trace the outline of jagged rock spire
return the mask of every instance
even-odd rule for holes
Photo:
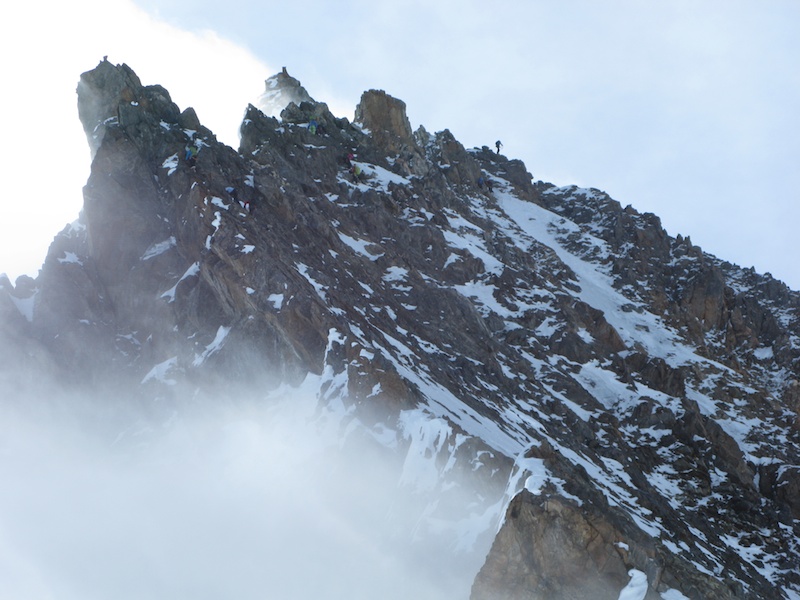
[[[256,102],[256,107],[268,116],[278,117],[285,108],[293,103],[299,106],[303,102],[315,102],[302,85],[299,80],[289,75],[285,66],[281,72],[270,77],[265,81],[266,89]]]
[[[363,93],[360,101],[355,111],[354,122],[369,131],[375,144],[379,147],[389,156],[395,156],[405,167],[405,172],[420,175],[427,173],[423,152],[415,140],[409,120],[406,113],[406,103],[391,96],[384,91],[372,89]]]

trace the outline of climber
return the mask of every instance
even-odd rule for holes
[[[238,196],[238,192],[235,187],[230,186],[225,188],[225,190],[229,195],[234,202],[236,202],[248,212],[250,212],[250,202],[246,199],[239,201]]]
[[[351,170],[351,171],[353,175],[353,179],[355,183],[360,183],[362,180],[362,173],[363,173],[361,168],[358,164],[354,164]]]
[[[477,183],[480,189],[483,189],[485,180],[484,180],[483,176],[480,176],[477,181]]]
[[[492,192],[493,190],[493,186],[491,180],[492,179],[487,178],[485,181],[487,187],[489,192]]]
[[[503,145],[501,141],[499,139],[495,144],[497,150],[497,154],[499,154],[501,149]]]
[[[199,152],[199,150],[196,144],[193,143],[185,148],[185,159],[190,167],[194,167],[196,163],[196,158]]]
[[[317,120],[312,118],[309,123],[309,127],[308,128],[310,132],[312,135],[316,135],[318,123]]]

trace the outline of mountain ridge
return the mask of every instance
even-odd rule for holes
[[[599,190],[534,182],[525,165],[486,148],[465,149],[449,132],[412,131],[402,102],[379,90],[364,92],[351,124],[309,97],[287,106],[278,119],[251,105],[245,113],[238,152],[220,143],[189,108],[181,112],[161,86],[143,86],[130,68],[105,62],[80,77],[79,112],[94,156],[82,216],[56,237],[36,281],[0,282],[5,354],[22,342],[25,354],[7,361],[3,380],[24,388],[16,369],[32,361],[55,368],[77,387],[127,382],[132,398],[174,401],[182,393],[248,382],[268,391],[318,378],[318,401],[372,434],[393,436],[401,455],[420,444],[434,459],[436,501],[446,505],[447,489],[470,477],[478,482],[473,506],[454,508],[448,518],[467,522],[473,511],[505,518],[471,594],[478,598],[583,597],[564,564],[575,564],[576,555],[547,545],[546,522],[579,540],[589,531],[603,531],[603,543],[578,559],[596,567],[597,597],[617,598],[632,569],[647,575],[649,599],[670,591],[689,597],[760,598],[797,595],[798,469],[798,295],[780,282],[714,258],[681,237],[668,237],[656,216],[625,208]],[[270,100],[282,86],[301,85],[284,72],[266,81]],[[192,165],[185,150],[193,144],[199,149]],[[542,547],[555,557],[543,562]]]

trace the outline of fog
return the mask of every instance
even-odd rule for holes
[[[319,409],[313,399],[294,391],[278,396],[229,397],[217,392],[210,401],[188,397],[160,405],[102,398],[68,397],[57,392],[34,398],[3,394],[0,410],[0,597],[33,599],[286,598],[468,598],[471,582],[488,548],[478,548],[472,556],[450,551],[450,541],[411,540],[432,500],[410,490],[397,489],[403,460],[364,434],[357,424]]]

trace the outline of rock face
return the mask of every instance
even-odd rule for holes
[[[628,572],[631,561],[629,553],[629,536],[615,528],[605,514],[582,509],[558,496],[548,498],[523,490],[508,506],[505,525],[498,534],[488,560],[473,586],[472,598],[483,598],[516,600],[555,599],[559,600],[593,598],[600,600],[617,600],[620,592],[629,581]],[[648,597],[659,598],[655,593]]]
[[[505,519],[486,561],[474,582],[471,596],[472,600],[577,600],[591,597],[600,600],[616,600],[635,572],[645,576],[649,584],[644,600],[660,600],[657,590],[678,589],[688,598],[741,598],[741,589],[735,584],[723,582],[699,570],[683,556],[672,553],[655,537],[649,535],[623,510],[609,502],[607,497],[593,489],[587,473],[547,445],[527,452],[526,459],[540,462],[548,473],[558,474],[558,479],[542,481],[535,476],[507,507]],[[679,523],[669,523],[669,527],[680,527]]]
[[[407,465],[415,458],[425,466],[417,480],[399,467],[400,485],[419,493],[420,517],[414,540],[447,554],[466,553],[461,577],[470,580],[486,558],[472,589],[473,598],[617,598],[634,572],[647,579],[648,599],[670,591],[691,598],[791,598],[800,593],[798,527],[800,296],[779,281],[719,260],[682,238],[666,235],[657,217],[623,207],[599,190],[534,183],[524,164],[483,148],[466,149],[448,132],[412,131],[403,103],[381,91],[365,92],[352,121],[334,116],[285,72],[270,78],[259,108],[248,106],[237,151],[220,143],[189,108],[181,111],[161,86],[143,86],[130,67],[102,62],[78,83],[79,111],[94,157],[81,217],[56,236],[37,280],[0,281],[1,382],[10,397],[37,384],[29,364],[52,375],[67,390],[125,389],[129,399],[161,406],[223,386],[271,391],[283,385],[313,387],[321,407]],[[492,546],[490,540],[503,513],[506,517]]]

